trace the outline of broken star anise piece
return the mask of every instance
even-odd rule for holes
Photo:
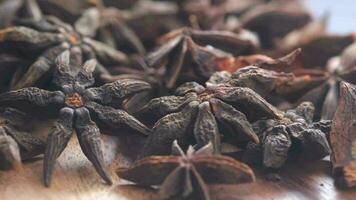
[[[261,142],[260,146],[252,143],[248,144],[242,160],[248,163],[254,163],[262,161],[263,166],[273,168],[279,168],[284,164],[287,159],[293,155],[302,158],[310,160],[317,160],[329,155],[331,151],[327,139],[327,135],[330,130],[331,121],[325,121],[313,122],[314,105],[309,102],[304,102],[294,109],[289,110],[285,112],[283,119],[279,120],[261,120],[254,123],[253,126],[255,132],[260,138]]]
[[[45,149],[45,144],[40,140],[33,136],[24,128],[30,117],[18,110],[11,108],[4,107],[0,107],[0,170],[16,169],[21,168],[21,161],[31,158],[44,153]]]
[[[239,142],[243,143],[250,140],[258,144],[259,141],[257,136],[253,131],[249,121],[254,121],[263,118],[280,118],[280,112],[273,106],[266,101],[259,95],[251,89],[243,87],[234,87],[222,85],[208,85],[205,87],[195,82],[188,82],[178,87],[173,96],[165,96],[153,99],[139,112],[148,115],[151,120],[156,115],[160,119],[155,123],[152,134],[148,138],[142,152],[143,156],[169,153],[169,144],[177,139],[182,145],[196,143],[197,148],[201,147],[211,142],[215,152],[220,152],[220,142],[221,138],[220,134],[226,135],[230,135]]]
[[[342,82],[340,90],[340,99],[339,104],[336,111],[331,130],[330,139],[332,151],[331,159],[333,166],[333,174],[336,184],[341,187],[356,187],[356,86],[348,83]]]
[[[255,181],[255,176],[252,170],[246,165],[231,158],[224,156],[212,154],[212,146],[209,144],[196,151],[190,145],[190,147],[185,155],[183,151],[176,141],[172,144],[172,153],[176,155],[166,156],[151,156],[138,161],[131,167],[127,169],[118,169],[117,173],[119,177],[126,179],[140,185],[149,186],[160,185],[159,196],[162,199],[196,199],[207,200],[211,199],[209,193],[207,184],[234,184],[247,183]]]
[[[236,54],[242,55],[254,52],[256,50],[258,42],[254,38],[244,35],[243,36],[226,31],[207,31],[195,30],[188,28],[183,28],[169,32],[160,38],[160,42],[162,45],[157,49],[147,55],[146,60],[148,67],[156,67],[162,65],[166,65],[166,71],[163,78],[168,88],[172,89],[175,85],[179,75],[183,72],[189,70],[189,68],[183,66],[190,66],[191,64],[184,63],[191,57],[193,65],[194,63],[198,67],[193,67],[193,71],[198,75],[207,78],[216,70],[211,68],[211,62],[218,57],[224,57],[228,55],[226,52],[233,52]]]
[[[53,69],[55,58],[62,52],[68,49],[70,49],[72,53],[76,55],[71,61],[75,65],[81,65],[83,60],[96,59],[98,60],[97,74],[107,73],[106,69],[101,65],[114,65],[127,62],[127,56],[121,52],[114,49],[100,42],[94,40],[81,34],[71,26],[54,17],[48,16],[38,21],[30,20],[22,20],[18,22],[19,26],[15,26],[0,30],[0,47],[4,47],[7,53],[11,53],[15,55],[21,55],[24,59],[35,60],[27,69],[18,69],[24,72],[19,76],[15,76],[11,88],[16,89],[32,86]]]
[[[63,151],[72,135],[75,129],[82,150],[86,156],[92,163],[99,174],[107,183],[111,183],[110,176],[104,168],[102,147],[102,142],[100,138],[100,131],[96,124],[90,117],[95,116],[99,122],[103,122],[114,127],[128,126],[132,129],[144,134],[148,134],[150,130],[136,119],[123,110],[113,108],[110,105],[116,101],[138,92],[150,89],[150,85],[142,81],[130,80],[117,81],[99,87],[87,88],[95,83],[92,74],[96,65],[95,59],[84,62],[84,67],[70,66],[70,55],[69,51],[65,51],[56,58],[56,67],[52,82],[61,89],[57,91],[49,91],[33,87],[24,88],[19,90],[7,92],[0,95],[0,102],[13,102],[19,100],[26,101],[34,105],[51,108],[59,107],[58,115],[58,119],[54,127],[47,140],[47,145],[44,158],[44,182],[47,187],[50,184],[52,171],[56,160]]]

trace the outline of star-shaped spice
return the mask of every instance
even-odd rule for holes
[[[330,148],[327,140],[327,136],[330,130],[331,121],[325,121],[313,122],[314,107],[312,103],[308,102],[303,102],[297,108],[286,111],[283,118],[278,120],[262,120],[258,121],[253,124],[254,130],[261,140],[260,144],[249,143],[245,152],[243,160],[249,163],[257,163],[262,162],[265,167],[278,168],[282,166],[288,158],[289,158],[293,155],[299,156],[305,159],[314,160],[320,159],[330,154]]]
[[[208,186],[205,184],[236,184],[252,182],[255,180],[254,172],[246,165],[226,156],[216,155],[212,155],[212,146],[209,144],[196,151],[190,146],[186,154],[183,151],[176,141],[172,144],[172,153],[176,155],[168,156],[151,156],[138,161],[131,167],[127,169],[118,169],[117,173],[119,177],[129,180],[137,184],[148,186],[160,185],[159,194],[160,198],[165,199],[202,199],[206,200],[211,199],[209,193]]]
[[[222,51],[233,52],[236,54],[245,54],[250,53],[256,50],[258,42],[249,34],[242,33],[241,35],[226,31],[205,31],[195,30],[188,28],[182,28],[170,32],[160,38],[160,42],[162,45],[154,51],[148,54],[146,58],[147,65],[150,67],[155,67],[165,65],[166,69],[165,73],[163,77],[166,87],[170,89],[174,87],[179,76],[182,72],[189,71],[190,66],[194,64],[198,66],[193,68],[197,75],[208,78],[214,71],[206,66],[211,66],[212,59],[228,55]],[[185,63],[191,57],[192,59],[192,64]]]
[[[18,23],[19,25],[0,30],[0,47],[2,47],[6,53],[17,55],[21,55],[25,59],[36,60],[26,69],[20,68],[18,74],[12,81],[12,89],[17,89],[32,86],[53,69],[55,58],[64,51],[69,49],[76,56],[70,59],[73,65],[81,65],[83,60],[96,59],[99,61],[97,70],[98,74],[107,73],[106,69],[101,64],[109,65],[127,62],[127,56],[121,52],[114,49],[104,44],[83,35],[70,25],[63,22],[57,18],[49,16],[38,21],[30,20],[22,20]]]
[[[201,147],[211,142],[215,152],[220,152],[220,146],[221,134],[225,135],[231,135],[241,143],[251,140],[257,144],[259,141],[257,136],[253,131],[249,121],[253,121],[263,118],[279,118],[279,111],[273,106],[267,102],[259,95],[251,89],[242,87],[234,87],[222,85],[208,85],[205,87],[195,82],[188,82],[178,87],[173,96],[165,96],[153,99],[139,112],[143,114],[148,114],[151,120],[155,115],[162,118],[156,122],[153,128],[153,132],[149,137],[142,151],[143,155],[162,154],[169,153],[169,144],[177,139],[182,145],[196,143],[197,148]]]
[[[41,141],[33,136],[28,132],[26,128],[26,124],[29,120],[29,116],[22,112],[18,110],[11,108],[4,107],[0,107],[0,169],[17,169],[21,167],[21,160],[25,160],[44,153],[45,149],[45,144]]]
[[[24,88],[19,90],[7,92],[0,95],[0,102],[10,102],[18,100],[23,100],[39,106],[44,106],[48,108],[55,108],[59,107],[58,115],[58,119],[54,127],[47,140],[47,146],[44,158],[44,182],[47,187],[50,183],[52,171],[55,161],[64,149],[75,130],[81,147],[85,155],[92,163],[99,174],[107,183],[111,183],[111,179],[104,168],[102,146],[102,142],[100,138],[100,131],[96,124],[90,117],[94,116],[100,121],[117,128],[123,125],[127,126],[143,134],[148,134],[150,130],[136,119],[123,110],[113,108],[110,105],[119,100],[138,92],[150,89],[150,85],[142,81],[128,80],[123,80],[97,87],[87,88],[95,82],[92,74],[96,65],[96,60],[90,60],[84,63],[83,67],[70,66],[70,55],[69,51],[64,51],[56,60],[56,68],[52,82],[61,89],[57,91],[48,91],[33,87]]]

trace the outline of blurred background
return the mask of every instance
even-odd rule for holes
[[[304,0],[306,5],[309,7],[316,17],[321,17],[324,13],[329,12],[330,16],[329,22],[328,31],[335,33],[347,33],[356,31],[356,10],[355,12],[356,4],[356,0]]]

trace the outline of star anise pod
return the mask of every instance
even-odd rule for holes
[[[10,83],[13,75],[16,76],[15,72],[16,72],[18,68],[24,68],[30,64],[25,60],[18,56],[16,56],[5,54],[0,54],[0,92],[3,92],[7,90]]]
[[[79,18],[75,24],[75,28],[81,33],[86,36],[91,37],[95,37],[109,45],[115,48],[124,43],[125,43],[131,48],[139,54],[144,55],[145,53],[145,48],[136,34],[126,23],[127,18],[129,17],[130,13],[118,9],[114,7],[105,7],[104,3],[100,0],[93,0],[94,7],[88,9],[84,11],[81,18]]]
[[[164,81],[169,89],[173,88],[180,74],[185,71],[189,70],[188,66],[193,64],[186,63],[190,57],[192,59],[192,63],[196,65],[193,70],[200,76],[207,78],[214,72],[211,68],[204,67],[214,61],[214,58],[226,56],[227,54],[221,51],[232,52],[243,55],[255,51],[257,46],[255,40],[248,36],[244,35],[244,36],[235,34],[227,31],[205,31],[195,30],[188,28],[182,28],[168,33],[160,38],[160,42],[162,45],[157,49],[147,55],[146,60],[148,66],[153,67],[164,65],[166,66],[166,71],[164,77]]]
[[[333,121],[330,135],[330,139],[332,151],[331,159],[333,166],[333,174],[336,184],[341,187],[356,187],[356,159],[355,155],[356,151],[356,127],[355,123],[356,117],[356,86],[342,81],[340,88],[340,99],[335,116]]]
[[[242,143],[251,140],[256,143],[259,142],[258,137],[253,131],[249,121],[254,121],[263,118],[279,118],[279,111],[251,89],[243,87],[234,87],[222,85],[208,85],[204,87],[195,82],[188,82],[178,87],[173,96],[165,96],[153,99],[138,113],[143,114],[149,114],[151,120],[156,116],[160,119],[155,124],[153,128],[153,133],[149,136],[141,154],[144,156],[155,154],[165,154],[169,152],[169,148],[168,144],[172,143],[176,138],[181,145],[196,144],[197,148],[201,147],[211,142],[215,152],[220,152],[220,146],[221,134],[225,136],[231,135],[237,142]]]
[[[64,51],[56,60],[56,66],[52,82],[61,89],[53,92],[33,87],[24,88],[19,90],[7,92],[0,95],[0,102],[11,102],[20,100],[31,103],[33,105],[49,108],[58,108],[58,119],[52,131],[48,137],[46,150],[44,158],[44,182],[47,187],[50,183],[52,171],[55,161],[65,148],[75,129],[79,142],[83,152],[92,163],[99,174],[107,183],[111,183],[111,179],[104,168],[102,147],[101,149],[102,142],[100,138],[100,131],[96,124],[91,118],[93,115],[99,122],[103,122],[114,127],[128,126],[132,129],[147,135],[150,130],[136,119],[123,110],[115,109],[110,105],[117,101],[133,94],[150,88],[149,84],[141,81],[129,80],[118,81],[98,87],[87,88],[95,83],[92,74],[96,65],[95,59],[90,60],[85,62],[83,67],[70,66],[70,55],[69,51]]]
[[[0,30],[0,47],[4,47],[0,51],[4,51],[9,54],[19,55],[24,59],[36,60],[26,69],[19,69],[25,72],[20,76],[16,76],[17,79],[12,80],[12,89],[17,89],[32,86],[53,69],[53,62],[58,55],[65,50],[70,49],[76,57],[71,59],[74,65],[82,65],[82,60],[95,59],[99,60],[97,72],[98,74],[107,73],[105,68],[101,65],[109,65],[127,62],[127,56],[121,52],[111,48],[104,44],[82,35],[71,26],[54,17],[44,17],[41,21],[23,20],[20,22],[21,26],[15,26]]]
[[[333,57],[338,55],[342,52],[355,41],[355,35],[351,34],[346,35],[325,35],[318,37],[313,38],[302,43],[295,45],[303,50],[301,54],[298,59],[298,61],[302,67],[307,68],[322,68],[327,65],[328,60]]]
[[[335,58],[331,59],[328,64],[326,73],[328,78],[326,79],[315,87],[303,95],[298,101],[309,101],[313,102],[316,107],[317,113],[316,111],[317,118],[328,119],[332,119],[338,104],[340,82],[344,81],[355,84],[356,82],[355,75],[356,77],[356,64],[354,56],[353,56],[356,51],[356,42],[344,50],[340,56]]]
[[[265,55],[261,54],[254,54],[250,55],[233,57],[234,56],[221,57],[211,58],[212,62],[209,62],[210,66],[208,64],[208,67],[213,69],[210,71],[225,71],[233,73],[242,68],[249,66],[254,66],[265,69],[269,70],[280,71],[286,71],[292,67],[297,56],[301,53],[301,49],[297,49],[282,57],[275,59]]]
[[[30,18],[34,20],[40,20],[42,17],[42,13],[38,5],[36,0],[6,0],[6,1],[0,3],[0,28],[2,28],[10,26],[16,19],[21,18]]]
[[[139,1],[129,9],[125,18],[127,19],[126,22],[129,27],[136,33],[148,49],[154,47],[156,39],[164,34],[181,27],[185,25],[182,22],[179,17],[179,9],[176,3],[167,1],[143,0],[145,1]]]
[[[208,82],[212,84],[226,84],[237,87],[247,87],[255,91],[263,97],[269,100],[288,97],[288,99],[292,99],[294,97],[300,97],[300,93],[306,92],[323,82],[327,77],[325,73],[317,74],[311,74],[311,70],[309,70],[310,74],[303,74],[293,70],[295,63],[294,61],[298,55],[300,55],[301,50],[297,49],[289,54],[280,58],[274,59],[267,56],[258,54],[249,56],[229,57],[217,59],[220,69],[228,71],[216,72],[211,76]],[[295,73],[290,73],[291,70]]]
[[[31,135],[25,128],[29,118],[25,113],[15,109],[11,108],[4,107],[0,107],[0,169],[3,170],[12,169],[16,169],[21,168],[21,161],[29,159],[44,153],[45,149],[45,145],[42,141]]]
[[[257,145],[252,143],[248,144],[245,152],[243,158],[244,161],[250,163],[262,162],[264,167],[280,168],[291,155],[299,156],[305,159],[313,160],[317,160],[329,155],[331,151],[328,143],[327,136],[330,130],[331,121],[325,121],[313,122],[314,105],[309,102],[304,102],[294,109],[288,110],[285,113],[283,118],[278,120],[262,120],[258,121],[253,124],[254,130],[261,140],[261,144]]]
[[[250,88],[255,91],[263,97],[270,101],[274,100],[278,100],[278,98],[282,98],[283,100],[287,99],[294,103],[302,95],[320,84],[325,81],[327,77],[325,73],[307,74],[299,74],[297,75],[293,73],[275,72],[277,71],[263,69],[258,67],[250,66],[241,69],[232,74],[230,79],[228,82],[229,85],[240,87],[246,87]],[[274,101],[273,101],[273,103],[279,103]]]
[[[243,27],[247,29],[257,33],[259,37],[263,48],[269,48],[273,47],[276,39],[282,38],[290,32],[294,30],[298,29],[304,26],[310,22],[311,18],[310,13],[306,11],[299,1],[290,1],[282,3],[277,1],[265,4],[259,5],[249,10],[249,11],[242,15],[240,19]]]
[[[238,1],[232,0],[191,0],[189,1],[184,1],[181,6],[182,12],[186,15],[188,19],[186,19],[192,27],[197,28],[204,30],[232,30],[235,28],[241,28],[239,23],[235,23],[232,28],[228,20],[234,15],[239,16],[251,8],[263,2],[259,0],[242,0]]]
[[[355,34],[337,35],[330,34],[326,30],[326,26],[328,18],[328,15],[324,15],[320,20],[310,22],[309,24],[300,29],[294,31],[290,33],[280,40],[276,42],[277,52],[282,53],[288,52],[296,48],[300,48],[303,50],[297,60],[301,66],[305,68],[309,68],[324,67],[327,63],[327,62],[331,57],[339,55],[346,47],[352,44],[355,40]]]
[[[117,75],[102,75],[101,77],[104,82],[108,83],[123,79],[131,79],[140,80],[149,83],[151,86],[151,90],[149,90],[138,93],[131,97],[125,100],[122,105],[124,109],[130,113],[136,113],[153,98],[166,95],[168,94],[168,90],[165,86],[162,80],[164,76],[165,71],[164,66],[158,68],[148,67],[142,59],[136,59],[140,62],[137,66],[127,67],[118,67],[110,69],[110,74],[119,74]]]
[[[118,169],[117,173],[119,177],[129,180],[139,185],[151,186],[160,185],[159,196],[162,199],[202,199],[206,200],[211,199],[209,193],[207,184],[236,184],[252,182],[255,180],[255,176],[252,170],[246,165],[226,156],[214,155],[212,153],[211,143],[196,151],[190,146],[185,154],[176,141],[172,144],[172,153],[175,155],[167,156],[151,156],[138,161],[131,167],[127,169]]]

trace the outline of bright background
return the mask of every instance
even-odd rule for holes
[[[325,12],[329,11],[331,15],[330,16],[328,27],[330,32],[337,33],[345,33],[356,32],[356,0],[304,0],[309,9],[314,13],[315,17],[321,17]]]

